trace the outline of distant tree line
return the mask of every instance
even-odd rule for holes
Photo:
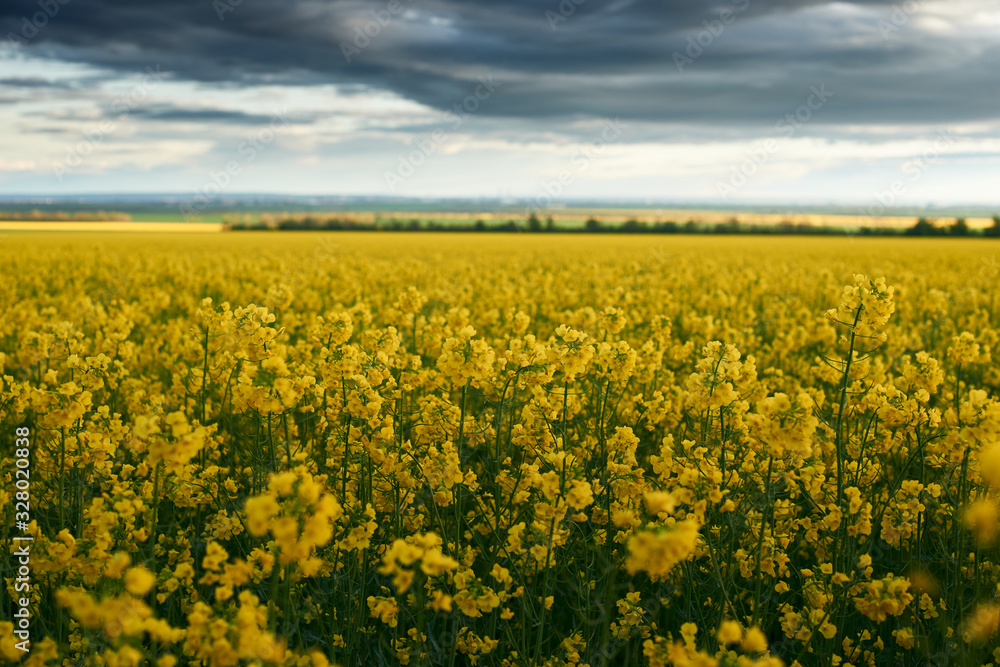
[[[962,237],[975,236],[1000,237],[1000,216],[994,216],[992,226],[982,230],[972,230],[968,225],[965,218],[957,218],[953,224],[945,227],[939,227],[932,224],[925,218],[920,218],[914,226],[905,230],[905,234],[909,236],[943,236]]]
[[[112,211],[78,211],[74,212],[62,211],[43,211],[35,209],[30,211],[0,211],[0,220],[17,221],[31,220],[40,221],[104,221],[127,222],[132,221],[132,216],[128,213]]]
[[[582,227],[572,227],[557,225],[551,215],[543,219],[532,213],[526,220],[509,219],[505,221],[488,223],[481,219],[470,224],[443,222],[413,218],[409,220],[389,219],[366,222],[330,214],[297,214],[286,217],[269,216],[266,220],[255,222],[245,219],[228,222],[227,228],[234,231],[264,230],[311,231],[407,231],[569,233],[660,234],[711,234],[842,235],[846,230],[841,227],[812,225],[788,222],[772,225],[750,225],[741,223],[736,219],[714,224],[689,221],[684,223],[664,221],[650,223],[633,219],[617,224],[603,222],[593,217],[586,220]],[[972,230],[962,217],[949,226],[938,227],[921,217],[913,227],[903,229],[883,227],[862,227],[855,233],[866,236],[901,236],[1000,237],[1000,216],[995,216],[991,227],[981,230]]]

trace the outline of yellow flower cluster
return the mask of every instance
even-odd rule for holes
[[[855,608],[871,620],[880,622],[886,620],[888,615],[897,616],[901,615],[914,597],[908,590],[911,584],[908,579],[901,577],[895,577],[891,575],[881,580],[876,580],[863,584],[860,588],[863,595],[854,599]]]
[[[295,564],[301,572],[313,574],[322,566],[322,561],[313,555],[314,549],[325,545],[333,538],[335,522],[343,515],[342,507],[330,492],[303,467],[272,475],[266,494],[249,498],[245,506],[246,526],[249,533],[258,537],[270,534],[279,553],[279,562],[283,565]]]
[[[407,593],[413,580],[415,570],[413,568],[418,560],[420,572],[429,577],[441,576],[457,569],[459,565],[457,561],[443,554],[441,549],[442,539],[431,532],[425,535],[416,535],[408,540],[396,540],[386,551],[382,559],[382,565],[379,569],[380,574],[392,576],[392,583],[398,593]]]
[[[826,312],[827,319],[848,325],[851,331],[860,336],[873,338],[882,341],[887,337],[883,330],[895,308],[894,297],[894,287],[886,285],[886,279],[882,277],[872,281],[866,275],[856,274],[854,278],[854,284],[844,287],[839,306]]]
[[[665,577],[679,563],[687,559],[693,551],[698,538],[698,526],[696,521],[689,519],[667,527],[643,530],[632,535],[628,541],[628,558],[625,564],[626,569],[631,575],[643,570],[655,581]]]

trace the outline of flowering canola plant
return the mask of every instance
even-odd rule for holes
[[[14,428],[31,429],[32,636],[28,653],[17,648],[11,604],[0,607],[0,662],[39,666],[430,665],[565,666],[991,665],[1000,663],[1000,403],[998,271],[977,241],[536,236],[401,235],[306,234],[167,236],[8,235],[0,248],[0,423],[0,545],[15,545]],[[4,600],[18,597],[15,558],[0,559]]]

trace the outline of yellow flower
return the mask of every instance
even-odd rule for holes
[[[869,582],[860,587],[865,595],[854,599],[855,607],[863,614],[870,619],[879,622],[886,620],[888,615],[899,616],[913,599],[913,595],[907,592],[910,585],[909,580],[903,577],[895,577],[889,576],[883,579]]]
[[[141,566],[131,568],[126,572],[124,580],[126,590],[133,595],[140,596],[146,595],[155,583],[156,577],[149,570]]]
[[[967,366],[981,363],[989,357],[980,353],[980,345],[976,342],[975,337],[972,333],[966,331],[952,338],[951,344],[947,350],[947,355],[952,364],[959,366]]]
[[[995,488],[1000,488],[1000,443],[993,443],[983,447],[978,456],[980,465],[980,474],[986,483]]]
[[[440,549],[432,549],[425,552],[421,559],[421,570],[426,574],[430,576],[438,576],[454,570],[458,568],[459,564],[456,560],[443,554]]]
[[[643,570],[653,579],[662,578],[676,565],[690,556],[698,538],[698,527],[694,520],[684,520],[669,528],[640,531],[628,539],[629,555],[625,564],[627,570],[631,575]]]
[[[459,331],[457,335],[445,341],[437,365],[438,370],[456,387],[464,386],[469,381],[476,387],[493,375],[493,366],[496,356],[492,348],[482,339],[472,340],[477,331],[469,325]]]
[[[996,635],[1000,626],[1000,605],[994,603],[978,605],[963,623],[963,636],[966,642],[979,644],[987,641]]]
[[[720,643],[724,645],[732,645],[740,642],[743,636],[743,632],[742,628],[738,622],[731,620],[724,620],[720,626],[717,633],[717,637]]]
[[[453,598],[439,590],[435,590],[430,601],[427,606],[435,611],[444,612],[451,612]]]
[[[14,625],[7,621],[0,621],[0,657],[12,663],[20,661],[24,654],[16,645],[18,641],[14,634]]]
[[[491,572],[491,576],[499,583],[505,586],[505,587],[509,585],[513,582],[508,569],[503,567],[497,563],[495,563]]]
[[[105,568],[104,573],[104,577],[116,579],[120,578],[124,569],[131,564],[131,558],[128,553],[120,552],[116,552]]]
[[[745,652],[755,652],[759,653],[768,650],[768,646],[767,639],[763,632],[757,627],[752,627],[746,631],[746,633],[741,644],[741,649]]]
[[[664,491],[654,491],[645,493],[643,497],[646,508],[649,513],[655,515],[662,513],[672,513],[678,502],[672,493]]]
[[[892,634],[897,644],[904,649],[912,649],[914,645],[914,636],[911,628],[901,628],[893,631]]]
[[[574,480],[569,491],[566,493],[566,501],[573,509],[580,510],[593,503],[593,494],[591,484],[584,480]]]
[[[394,598],[370,596],[367,599],[367,604],[370,610],[370,617],[377,618],[390,627],[396,627],[397,623],[397,615],[399,611],[399,606]]]
[[[217,542],[211,540],[206,549],[206,554],[202,561],[202,567],[207,570],[212,571],[218,571],[223,563],[228,560],[229,556],[225,549]]]
[[[279,511],[279,507],[275,497],[268,495],[253,497],[248,499],[245,506],[245,510],[247,528],[250,533],[255,536],[262,536],[267,533],[272,519]]]
[[[852,331],[862,336],[872,337],[878,340],[885,340],[882,330],[895,310],[894,295],[894,287],[886,286],[885,277],[870,281],[867,276],[859,274],[854,276],[854,285],[844,287],[840,306],[827,312],[828,319],[850,326]]]
[[[985,545],[991,544],[995,539],[1000,528],[1000,511],[995,500],[985,498],[968,505],[962,515],[965,526],[973,532],[978,542]]]

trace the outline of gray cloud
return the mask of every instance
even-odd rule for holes
[[[26,77],[22,78],[14,77],[7,77],[5,78],[0,78],[0,88],[29,89],[36,89],[40,88],[65,90],[72,89],[73,85],[64,81],[52,81],[36,77]]]
[[[219,109],[206,109],[186,108],[168,104],[158,104],[136,108],[129,113],[132,117],[156,121],[192,123],[221,123],[245,125],[265,125],[271,121],[272,116],[261,114],[255,114]],[[118,116],[118,112],[110,111],[106,114],[110,117]],[[303,122],[303,120],[297,120],[289,119],[289,122]]]
[[[653,123],[725,125],[765,128],[800,103],[811,85],[825,82],[837,95],[817,122],[830,125],[893,123],[934,124],[997,118],[995,64],[1000,56],[1000,36],[986,37],[959,33],[928,36],[909,21],[895,35],[883,35],[875,19],[891,16],[894,0],[830,3],[823,0],[671,0],[656,2],[587,0],[540,3],[518,0],[481,3],[399,0],[401,9],[382,27],[376,18],[388,16],[389,1],[244,0],[219,18],[211,2],[71,0],[24,47],[28,51],[132,73],[156,62],[175,79],[239,87],[264,83],[303,86],[334,83],[390,91],[438,109],[446,109],[472,91],[481,75],[492,73],[504,88],[477,115],[529,119],[582,119],[614,116]],[[725,9],[732,12],[732,21],[680,72],[673,54],[685,52]],[[256,117],[177,109],[145,112],[161,120],[260,122]],[[31,0],[8,0],[0,9],[0,35],[20,31],[23,19],[39,10]],[[341,49],[366,27],[377,34],[347,62]]]

